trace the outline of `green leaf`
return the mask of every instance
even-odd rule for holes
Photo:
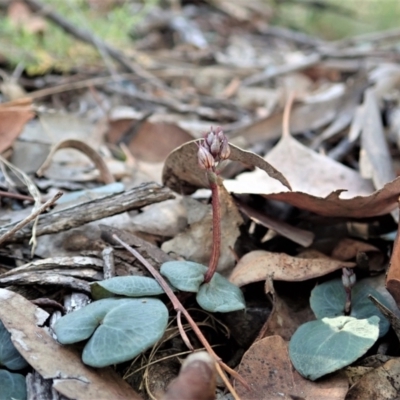
[[[91,337],[84,349],[82,357],[84,363],[94,367],[102,367],[126,361],[131,359],[151,346],[162,337],[167,326],[168,320],[168,311],[165,305],[159,299],[149,298],[134,299],[130,298],[112,298],[96,301],[81,309],[60,318],[55,324],[54,328],[58,341],[63,344],[69,344],[81,341]]]
[[[204,276],[208,268],[203,265],[194,262],[186,261],[169,261],[162,264],[160,271],[160,273],[166,277],[173,286],[180,290],[188,292],[198,292],[200,286],[204,280]]]
[[[0,365],[3,365],[9,369],[13,370],[17,370],[25,368],[29,365],[26,361],[20,354],[13,344],[11,340],[11,334],[7,330],[0,319]]]
[[[204,310],[212,312],[230,312],[245,309],[245,302],[243,294],[240,289],[218,273],[215,273],[210,282],[201,285],[196,297],[198,303]]]
[[[336,279],[324,283],[315,287],[311,292],[310,305],[316,317],[319,319],[326,317],[334,317],[344,315],[344,309],[346,298],[346,294],[342,283],[340,279]],[[379,326],[380,336],[386,334],[390,326],[390,324],[376,306],[369,300],[368,295],[370,294],[375,297],[384,305],[389,308],[392,308],[385,298],[373,288],[359,280],[352,289],[352,304],[350,316],[360,319],[368,318],[375,315],[380,318]]]
[[[12,399],[19,400],[24,400],[27,398],[27,394],[25,377],[21,374],[11,373],[5,370],[0,370],[0,400],[8,400]]]
[[[121,276],[119,277],[114,277],[103,281],[97,282],[91,284],[91,291],[94,298],[110,297],[114,294],[130,297],[140,297],[164,294],[164,291],[155,279],[149,277],[139,276]]]
[[[64,316],[57,321],[54,326],[54,330],[57,336],[58,341],[63,344],[69,344],[78,342],[89,338],[90,337],[109,311],[117,306],[121,305],[120,301],[132,301],[132,299],[124,299],[113,298],[109,299],[103,299],[90,304],[85,307]]]
[[[351,317],[340,316],[335,318],[324,318],[320,320],[308,322],[300,326],[292,337],[289,346],[289,354],[292,362],[297,371],[303,376],[311,380],[315,380],[327,374],[335,371],[349,365],[363,355],[374,344],[378,337],[379,333],[379,318],[375,316],[365,319],[358,319]]]
[[[98,368],[130,360],[156,343],[163,335],[167,326],[168,320],[168,311],[165,305],[159,299],[145,298],[140,299],[131,299],[129,303],[122,304],[108,312],[101,324],[84,348],[82,359],[85,364]]]

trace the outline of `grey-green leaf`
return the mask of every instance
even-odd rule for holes
[[[131,301],[134,299],[123,299],[111,298],[97,301],[88,305],[85,307],[64,316],[57,321],[54,326],[54,330],[57,336],[58,341],[63,344],[69,344],[78,342],[89,338],[109,311],[117,306],[121,305],[121,302]]]
[[[213,277],[209,283],[203,284],[201,285],[196,297],[197,302],[204,310],[212,312],[230,312],[245,309],[245,300],[242,291],[235,285],[230,282],[219,273],[215,273]]]
[[[292,362],[297,371],[303,376],[311,380],[315,380],[325,375],[349,365],[360,357],[374,344],[378,337],[379,333],[379,318],[375,316],[365,319],[358,319],[351,317],[340,316],[335,318],[324,318],[320,320],[308,322],[300,326],[292,337],[289,346],[289,354]]]
[[[129,297],[143,297],[163,294],[164,291],[155,279],[149,277],[139,276],[118,276],[120,277],[115,277],[102,281],[96,282],[91,284],[91,288],[92,294],[99,293],[99,287],[103,289],[111,294],[121,295]],[[94,297],[100,296],[98,294]],[[104,297],[104,294],[100,295]]]
[[[311,292],[310,305],[316,317],[319,319],[326,317],[334,317],[344,315],[344,309],[346,298],[346,294],[342,283],[340,279],[336,279],[324,283],[315,287]],[[390,326],[389,322],[374,304],[369,300],[368,295],[370,294],[375,297],[386,307],[391,308],[385,297],[373,288],[365,284],[361,280],[352,288],[352,304],[350,316],[360,319],[368,318],[374,315],[380,318],[379,326],[380,336],[386,334]]]
[[[168,322],[168,311],[165,305],[160,300],[152,298],[143,298],[141,299],[130,299],[129,303],[125,303],[112,309],[104,318],[101,324],[85,346],[82,357],[84,363],[91,366],[98,368],[130,360],[147,349],[159,340],[164,333]]]
[[[194,262],[186,261],[168,261],[161,265],[160,273],[166,277],[173,286],[180,290],[188,292],[198,292],[200,286],[204,280],[204,276],[208,268],[203,265]]]
[[[0,370],[0,400],[8,400],[12,399],[19,400],[26,400],[27,396],[26,383],[25,378],[22,374],[11,373],[6,370]]]
[[[29,365],[26,361],[20,354],[13,344],[11,340],[11,334],[7,330],[0,319],[0,365],[3,365],[9,369],[13,370],[17,370],[25,368]]]

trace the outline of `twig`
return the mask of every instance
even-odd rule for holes
[[[0,244],[4,242],[13,236],[15,232],[16,232],[21,229],[26,225],[33,220],[39,215],[54,204],[63,194],[63,192],[57,192],[57,193],[53,198],[48,201],[35,211],[23,220],[21,221],[17,224],[11,229],[0,237]]]
[[[24,195],[17,193],[8,192],[4,191],[0,191],[0,197],[4,197],[11,198],[19,200],[24,200],[32,202],[36,201],[35,200],[33,197]]]
[[[115,276],[115,268],[114,255],[114,251],[112,247],[107,247],[103,249],[102,254],[103,259],[104,263],[103,271],[104,279],[109,279]]]
[[[182,313],[185,317],[196,335],[207,351],[223,369],[230,371],[232,376],[243,384],[246,388],[250,389],[248,385],[239,374],[228,367],[216,354],[193,319],[161,275],[147,260],[142,257],[140,253],[121,240],[117,235],[113,234],[112,238],[138,259],[148,270],[164,290],[171,302],[175,311]],[[235,393],[234,388],[231,394]]]

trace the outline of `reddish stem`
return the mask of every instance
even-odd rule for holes
[[[217,268],[220,255],[221,239],[221,212],[219,200],[219,192],[217,180],[217,175],[213,172],[208,172],[207,176],[209,181],[212,194],[212,207],[213,229],[212,248],[212,252],[206,274],[205,273],[204,283],[208,283],[212,278]]]

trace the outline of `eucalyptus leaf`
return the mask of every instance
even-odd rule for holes
[[[315,287],[311,292],[310,305],[316,317],[319,319],[326,317],[334,317],[344,315],[344,309],[346,298],[346,292],[340,279],[336,279],[321,284]],[[391,307],[385,298],[378,291],[366,284],[361,279],[352,289],[351,311],[349,316],[360,319],[368,318],[374,315],[380,318],[379,324],[380,336],[386,334],[390,326],[389,322],[374,304],[369,300],[368,295],[370,294],[376,298],[377,300],[390,309]]]
[[[12,370],[17,370],[25,368],[29,365],[26,361],[20,354],[13,344],[11,340],[11,334],[7,330],[4,325],[0,319],[0,364]]]
[[[241,289],[234,285],[221,275],[216,272],[210,282],[201,285],[196,297],[197,302],[204,310],[212,312],[230,312],[245,309],[245,301]]]
[[[164,294],[164,291],[155,279],[149,277],[139,276],[119,276],[97,282],[91,283],[91,291],[94,298],[105,297],[109,297],[113,295],[121,295],[129,297],[140,297]]]
[[[324,318],[319,320],[308,322],[300,326],[291,338],[289,345],[289,355],[296,370],[303,376],[311,380],[315,380],[325,375],[349,365],[363,355],[376,341],[379,335],[379,319],[376,315],[366,319],[358,319],[351,317],[341,316],[334,318]]]
[[[27,400],[27,394],[25,377],[20,374],[12,373],[6,370],[0,370],[0,400],[8,400],[12,399],[19,400]]]
[[[193,262],[187,261],[169,261],[162,264],[160,271],[161,274],[166,277],[173,286],[180,290],[188,292],[192,292],[197,293],[201,284],[204,280],[204,276],[208,268],[201,264]]]
[[[142,298],[140,299],[132,299],[110,310],[104,317],[101,324],[85,346],[82,356],[83,362],[88,365],[99,368],[130,360],[157,342],[163,335],[167,326],[168,320],[168,311],[165,305],[160,300],[152,298]]]
[[[125,299],[111,298],[97,301],[90,304],[85,307],[64,316],[55,323],[53,328],[56,334],[58,341],[63,344],[69,344],[78,342],[89,338],[104,318],[107,313],[113,308],[117,307],[123,303],[120,302],[129,302],[134,299]]]

